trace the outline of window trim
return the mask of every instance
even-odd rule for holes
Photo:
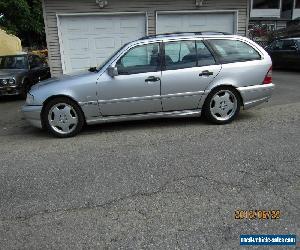
[[[280,18],[281,11],[282,5],[282,0],[278,0],[279,2],[279,8],[275,8],[257,9],[253,8],[253,0],[251,0],[250,17],[267,17]]]
[[[279,8],[254,8],[254,1],[256,0],[251,0],[251,9],[258,10],[272,10],[277,9],[275,10],[280,9],[281,9],[282,5],[282,0],[277,0],[279,4],[278,7]]]
[[[264,57],[261,51],[255,47],[251,44],[246,41],[238,39],[219,38],[207,38],[206,40],[216,56],[217,57],[220,64],[225,64],[236,63],[243,62],[256,61],[260,61],[264,59]],[[261,59],[239,60],[238,60],[230,62],[223,61],[222,56],[219,55],[218,50],[217,52],[211,42],[211,40],[223,40],[238,41],[244,43],[249,46],[253,49],[259,54],[260,58]]]

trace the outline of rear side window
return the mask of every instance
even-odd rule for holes
[[[197,55],[196,50],[195,41],[180,41],[176,42],[169,42],[165,44],[165,65],[167,70],[181,69],[186,68],[196,67],[197,63]]]
[[[185,68],[198,67],[212,65],[216,63],[214,58],[210,52],[202,41],[178,41],[165,43],[165,62],[166,70],[184,69]]]
[[[246,61],[257,60],[261,59],[261,57],[259,53],[253,48],[249,45],[243,42],[235,40],[229,40],[222,39],[218,40],[209,40],[209,42],[220,58],[222,63],[228,63]]]
[[[198,64],[199,67],[204,66],[214,65],[216,63],[214,58],[211,53],[202,41],[196,41],[197,50],[197,54]]]

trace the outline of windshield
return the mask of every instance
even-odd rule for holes
[[[4,56],[0,57],[0,69],[24,69],[28,68],[27,56],[23,56],[25,55],[21,56]]]
[[[125,44],[115,52],[113,53],[112,54],[112,55],[108,57],[108,59],[103,62],[98,68],[98,71],[104,66],[117,54],[126,46],[129,44],[127,43]]]

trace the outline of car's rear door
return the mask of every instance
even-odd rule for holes
[[[221,65],[217,64],[215,59],[202,40],[181,40],[179,41],[168,41],[164,43],[164,63],[162,73],[161,98],[163,110],[164,111],[189,110],[197,108],[202,95],[204,94],[204,91],[209,84],[221,70]]]

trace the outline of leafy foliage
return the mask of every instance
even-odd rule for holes
[[[36,46],[41,47],[45,46],[45,36],[44,25],[41,0],[0,0],[0,27],[8,32],[18,36],[22,41],[23,46]]]

